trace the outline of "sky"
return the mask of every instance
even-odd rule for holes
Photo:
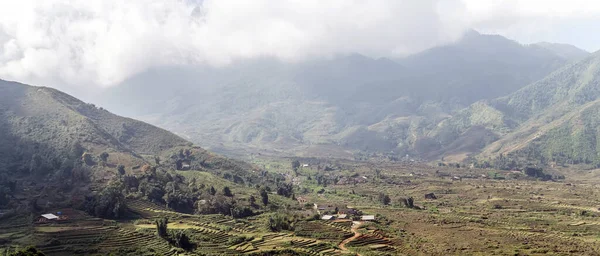
[[[148,69],[162,66],[207,64],[219,67],[227,65],[239,60],[261,57],[272,57],[291,62],[351,53],[358,53],[373,57],[399,57],[455,41],[466,31],[472,28],[484,33],[499,34],[523,43],[533,43],[541,41],[568,43],[589,51],[600,50],[600,1],[592,0],[391,0],[120,0],[0,0],[0,79],[19,81],[30,84],[53,86],[64,90],[75,89],[83,90],[115,86],[128,78]]]

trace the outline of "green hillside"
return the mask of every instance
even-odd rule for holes
[[[272,176],[260,172],[255,166],[239,161],[228,159],[204,150],[169,132],[142,122],[118,116],[56,90],[44,87],[36,87],[0,80],[0,187],[0,207],[27,212],[59,207],[73,207],[90,210],[101,216],[119,217],[116,212],[97,212],[103,207],[119,206],[119,211],[127,209],[125,204],[103,205],[126,196],[169,205],[173,199],[175,209],[193,212],[198,195],[190,189],[190,181],[173,171],[180,170],[200,171],[207,174],[196,181],[198,186],[219,185],[217,189],[229,185],[233,189],[252,184],[257,186],[277,184]],[[110,189],[114,189],[120,193],[112,193]]]
[[[515,161],[534,162],[541,162],[545,164],[573,164],[577,163],[598,164],[600,160],[597,147],[598,123],[598,99],[600,95],[600,55],[597,53],[592,56],[564,67],[545,78],[507,96],[493,100],[474,104],[441,124],[438,132],[434,134],[440,143],[450,141],[467,132],[471,126],[483,126],[488,130],[499,135],[499,139],[488,145],[482,145],[480,154],[478,149],[469,152],[481,159],[496,158],[502,155],[512,157]],[[450,133],[449,138],[442,136]]]
[[[141,159],[140,155],[159,155],[162,151],[178,146],[190,146],[190,143],[166,131],[141,122],[126,118],[119,117],[93,105],[84,103],[68,95],[53,89],[42,87],[34,87],[0,80],[0,100],[2,139],[4,148],[1,163],[10,163],[14,164],[22,162],[20,169],[26,170],[33,153],[40,155],[47,162],[43,164],[51,166],[53,162],[58,162],[75,151],[83,151],[98,155],[103,152],[129,155],[133,159]]]

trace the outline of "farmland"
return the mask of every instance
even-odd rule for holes
[[[552,170],[554,174],[564,174],[566,178],[547,181],[538,180],[517,172],[429,165],[413,163],[379,164],[347,161],[323,162],[300,168],[296,171],[286,170],[283,162],[272,162],[269,171],[281,176],[293,183],[298,202],[279,199],[283,207],[273,212],[264,212],[251,217],[239,218],[218,214],[201,215],[178,213],[160,205],[139,199],[127,199],[130,218],[117,220],[94,218],[83,212],[71,209],[52,209],[70,217],[66,220],[47,223],[36,223],[36,217],[15,215],[6,217],[0,223],[0,240],[13,245],[34,245],[47,255],[104,255],[110,253],[118,255],[258,255],[272,254],[293,255],[506,255],[564,254],[596,255],[600,248],[600,196],[598,192],[598,170]],[[185,250],[156,235],[155,220],[168,218],[168,230],[186,232],[195,249]],[[353,216],[321,221],[320,216],[348,210],[357,210],[359,214],[376,216],[374,221],[360,221],[360,217]],[[268,223],[278,215],[293,216],[293,227],[282,230],[269,230]],[[214,179],[212,175],[189,172],[185,176]],[[244,194],[248,188],[231,184],[236,194]],[[413,198],[414,206],[408,207],[405,203],[405,198]],[[424,198],[429,193],[435,194],[434,198]],[[390,200],[382,202],[382,195]]]

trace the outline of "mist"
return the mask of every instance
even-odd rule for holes
[[[395,57],[404,56],[457,40],[466,30],[473,28],[490,33],[501,33],[514,36],[537,34],[539,39],[548,39],[545,25],[552,25],[561,20],[592,18],[600,12],[598,4],[592,1],[570,1],[568,5],[535,1],[511,1],[429,0],[407,1],[388,0],[358,1],[333,0],[329,1],[262,0],[250,1],[218,0],[194,1],[188,0],[150,1],[138,0],[123,1],[111,0],[56,0],[44,1],[26,0],[22,1],[2,1],[0,12],[0,78],[56,87],[66,90],[88,90],[83,88],[98,88],[116,86],[128,78],[154,67],[205,64],[221,67],[240,60],[262,57],[271,57],[288,62],[296,62],[316,57],[325,58],[341,54],[357,53],[372,57]],[[533,31],[536,26],[541,29]]]

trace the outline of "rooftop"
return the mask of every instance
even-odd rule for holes
[[[333,216],[331,215],[323,215],[321,219],[324,220],[329,220],[333,219]]]
[[[362,217],[361,215],[361,220],[375,220],[375,216],[373,215],[363,215]]]
[[[47,214],[42,214],[41,216],[47,219],[52,220],[59,219],[59,217],[53,214],[49,213]]]

